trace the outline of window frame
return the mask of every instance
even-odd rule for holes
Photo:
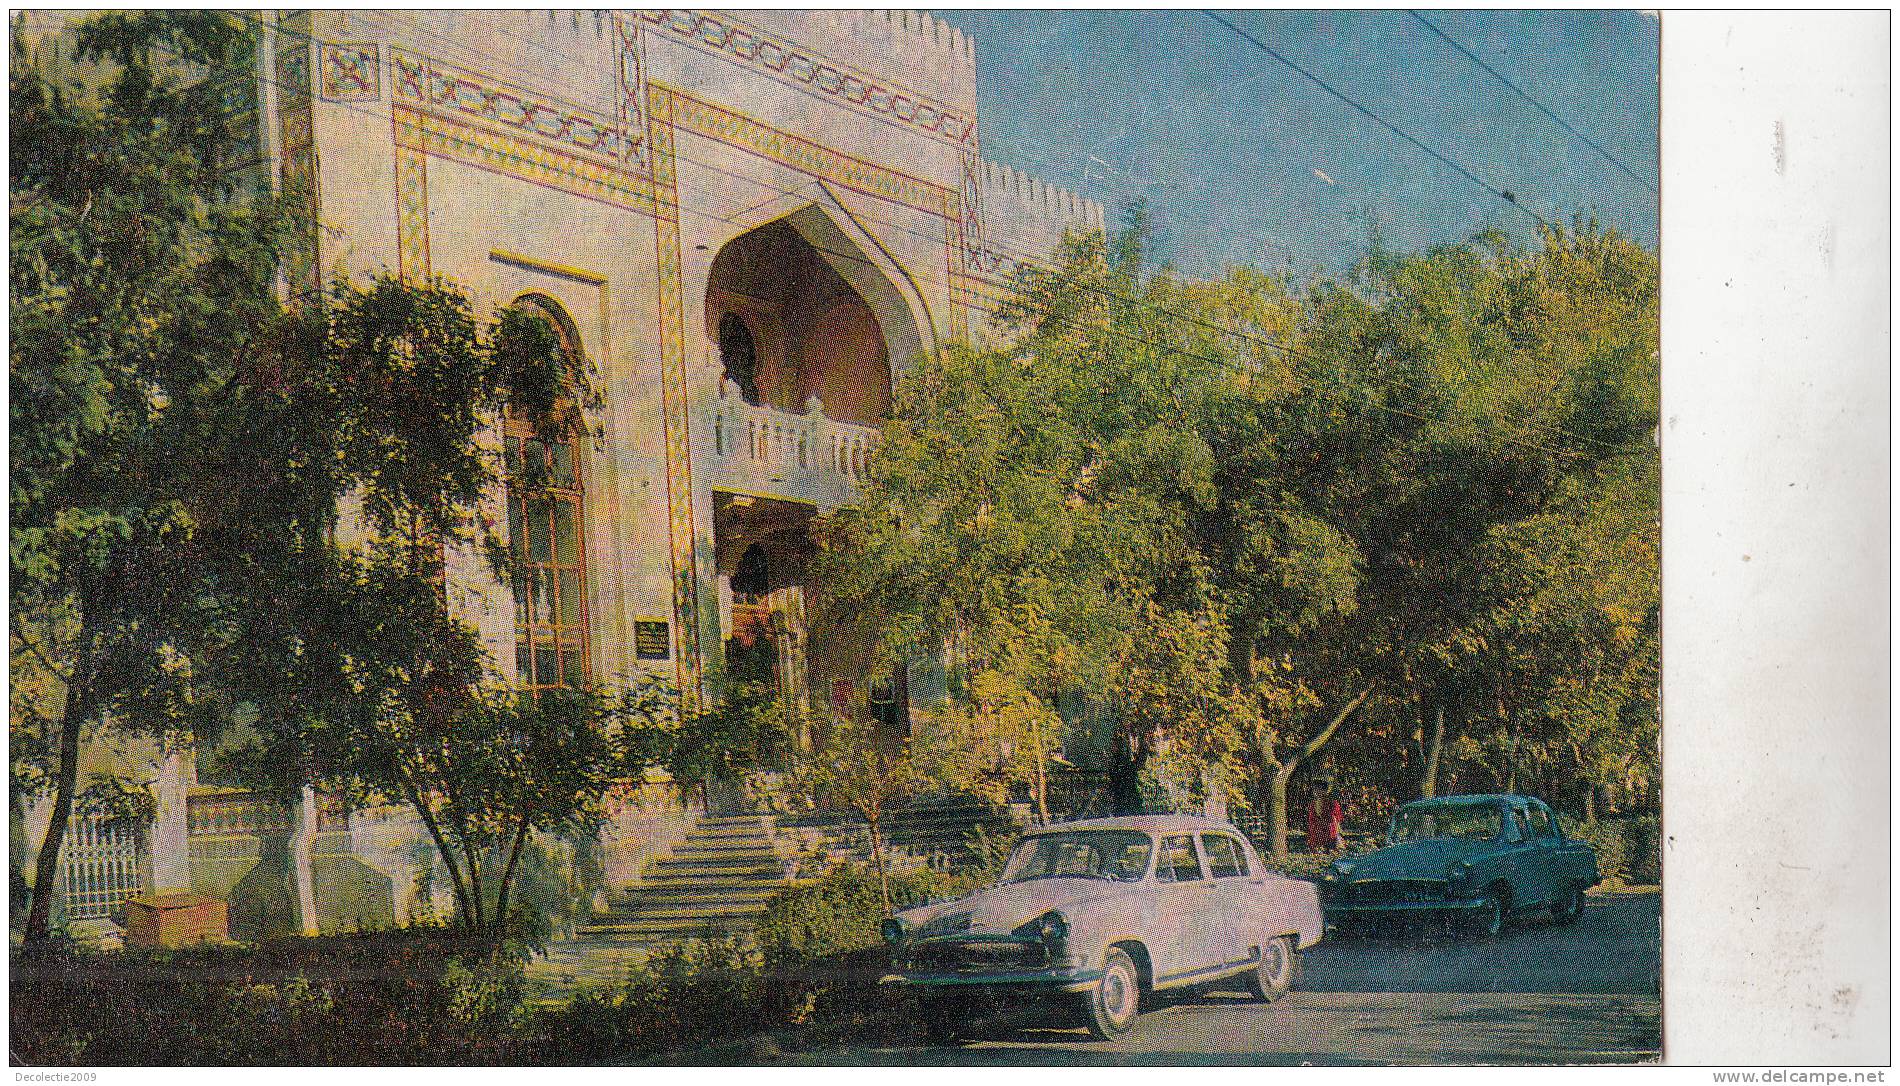
[[[1158,835],[1155,868],[1157,881],[1175,885],[1193,882],[1209,881],[1205,860],[1200,851],[1195,832]],[[1160,876],[1169,853],[1169,841],[1185,840],[1189,851],[1196,863],[1196,875],[1192,878],[1178,878],[1172,873],[1178,870],[1172,863],[1164,866],[1171,874],[1165,879]]]
[[[517,685],[532,692],[585,685],[592,681],[591,597],[586,535],[586,469],[583,453],[585,428],[572,404],[563,402],[556,405],[557,433],[548,433],[511,408],[504,415],[501,429],[505,452],[503,476],[510,556],[515,566],[510,591],[514,605],[514,638]],[[578,359],[583,356],[577,332],[564,308],[551,299],[529,293],[512,304],[534,309],[555,328],[564,348]],[[563,507],[568,511],[572,534],[572,558],[565,558],[559,530]],[[534,518],[545,515],[546,559],[534,558],[536,540]],[[531,450],[539,450],[541,478],[529,486],[527,462]],[[573,588],[572,621],[563,621],[570,576]],[[542,652],[551,653],[552,682],[541,671]],[[540,591],[543,582],[551,593],[544,603]],[[556,450],[566,449],[564,465]]]
[[[1252,876],[1246,851],[1232,835],[1220,832],[1205,832],[1199,835],[1202,852],[1210,879],[1247,878]],[[1219,874],[1215,868],[1214,852],[1209,846],[1210,841],[1223,841],[1232,850],[1237,870],[1230,874]]]

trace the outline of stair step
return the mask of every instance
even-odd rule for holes
[[[703,905],[663,908],[647,907],[623,910],[610,910],[607,914],[598,915],[591,921],[591,925],[639,923],[651,920],[678,920],[687,921],[698,919],[713,921],[754,918],[763,914],[765,910],[763,904],[732,903],[707,906]]]
[[[656,866],[639,882],[627,888],[640,889],[658,886],[689,885],[705,879],[717,884],[731,883],[778,882],[784,881],[784,865],[777,863],[769,865],[721,866],[683,865]]]
[[[756,885],[756,887],[664,887],[660,889],[628,890],[611,898],[609,909],[620,912],[654,905],[658,908],[685,908],[689,906],[720,906],[742,902],[763,906],[782,888],[775,885]]]
[[[747,880],[763,879],[777,882],[783,878],[783,865],[775,863],[769,865],[752,863],[734,864],[704,864],[688,862],[656,864],[651,874],[654,879],[680,880],[702,877]]]
[[[751,860],[761,862],[775,861],[779,859],[778,854],[769,847],[762,845],[751,845],[728,847],[690,845],[674,850],[668,859],[677,860],[695,859],[713,861]]]
[[[707,934],[724,935],[732,934],[748,929],[751,924],[679,920],[657,920],[604,925],[590,925],[582,928],[580,934],[590,940],[622,940],[644,938],[691,938]]]

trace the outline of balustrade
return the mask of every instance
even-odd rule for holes
[[[844,505],[853,499],[878,437],[877,429],[826,418],[816,396],[808,402],[804,415],[748,403],[733,394],[715,399],[711,409],[711,452],[732,485],[754,489],[783,490],[788,497]]]

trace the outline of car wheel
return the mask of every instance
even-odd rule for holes
[[[1293,936],[1282,936],[1271,940],[1261,948],[1260,963],[1246,975],[1248,992],[1258,1001],[1265,1003],[1274,1002],[1293,988],[1298,978],[1300,963]]]
[[[1127,1033],[1133,1026],[1138,1015],[1141,991],[1139,974],[1132,960],[1126,952],[1118,948],[1109,948],[1103,975],[1087,996],[1088,1028],[1091,1035],[1100,1040],[1112,1039]]]
[[[1572,886],[1566,895],[1551,907],[1553,921],[1558,924],[1571,924],[1581,918],[1586,907],[1585,890],[1582,884]]]
[[[1486,938],[1499,936],[1505,928],[1508,914],[1508,905],[1506,897],[1499,889],[1494,888],[1486,892],[1479,908],[1475,910],[1474,925],[1477,934]]]

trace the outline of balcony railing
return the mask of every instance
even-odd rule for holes
[[[715,400],[710,410],[710,442],[715,471],[715,486],[771,496],[777,495],[830,507],[852,503],[878,435],[877,429],[827,418],[816,396],[808,401],[804,415],[748,403],[732,394]]]

